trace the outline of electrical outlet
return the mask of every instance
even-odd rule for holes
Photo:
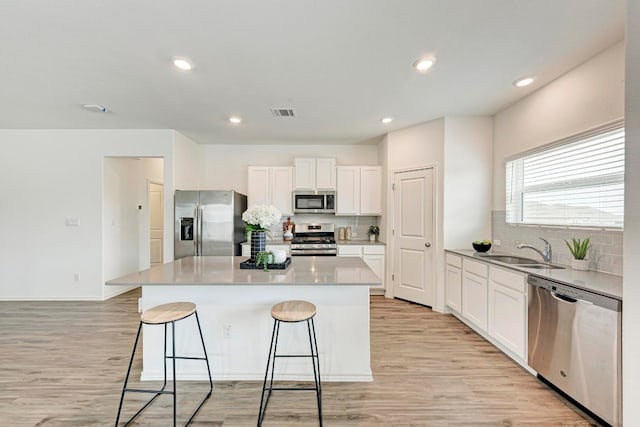
[[[223,328],[223,331],[224,339],[231,339],[232,337],[232,328],[231,324],[225,324]]]
[[[493,240],[493,244],[496,246],[501,246],[501,240]]]
[[[78,272],[74,273],[74,280],[77,282],[81,281],[80,280],[80,274],[81,273]]]

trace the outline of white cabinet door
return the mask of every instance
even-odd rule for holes
[[[491,337],[524,361],[526,360],[527,318],[526,276],[506,271],[491,266],[488,296],[488,331]]]
[[[270,175],[270,185],[271,203],[281,211],[283,215],[293,215],[292,202],[293,180],[293,167],[272,167]]]
[[[336,158],[294,158],[295,172],[295,180],[294,184],[296,190],[336,190]]]
[[[377,166],[364,166],[360,168],[360,183],[359,192],[360,206],[359,213],[362,215],[381,215],[382,213],[381,195],[382,189],[382,178],[381,167]]]
[[[453,310],[459,313],[461,312],[462,296],[462,269],[450,264],[446,264],[446,304]]]
[[[462,315],[472,322],[483,331],[487,332],[487,304],[488,280],[473,273],[469,272],[465,269],[463,272],[462,283]]]
[[[294,160],[295,170],[295,177],[294,184],[296,190],[315,190],[316,186],[316,158],[297,158]]]
[[[255,205],[267,205],[271,203],[270,184],[270,167],[254,166],[250,166],[248,169],[248,195],[247,193],[248,201],[247,200],[248,206]]]
[[[371,289],[384,289],[384,267],[385,255],[363,255],[363,260],[374,272],[382,281],[381,285],[377,286],[372,286]]]
[[[250,166],[248,169],[248,205],[274,205],[281,211],[283,215],[292,215],[293,167],[274,167]]]
[[[360,196],[360,168],[356,166],[340,166],[336,168],[337,181],[336,198],[336,215],[355,215],[359,214]]]
[[[342,256],[342,257],[346,256],[355,257],[362,257],[362,246],[360,245],[337,245],[337,256]]]
[[[336,158],[316,158],[316,175],[315,188],[318,190],[336,190]]]

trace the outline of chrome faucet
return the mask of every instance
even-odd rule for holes
[[[543,251],[538,250],[538,249],[531,245],[527,244],[518,244],[517,247],[519,249],[528,248],[533,250],[540,254],[545,262],[551,262],[552,256],[552,249],[551,245],[548,241],[543,238],[539,238],[545,243],[545,247]]]

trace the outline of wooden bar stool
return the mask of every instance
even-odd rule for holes
[[[211,395],[213,387],[210,368],[201,328],[195,304],[188,302],[175,302],[156,306],[142,313],[122,392],[115,425],[117,427],[120,418],[125,392],[154,393],[153,397],[123,425],[127,426],[161,394],[173,394],[173,426],[176,427],[176,359],[201,360],[205,361],[209,377],[209,390],[207,394],[193,413],[185,425],[189,425],[206,401]],[[161,389],[157,390],[126,388],[143,324],[152,325],[164,325],[164,381]],[[175,322],[191,316],[195,315],[203,350],[204,357],[175,356]],[[165,390],[167,383],[167,359],[172,359],[173,385],[173,390]],[[167,355],[167,326],[170,322],[171,326],[172,342],[172,350],[171,355]]]
[[[310,302],[295,300],[281,302],[272,307],[271,314],[274,320],[274,324],[266,370],[263,385],[258,421],[258,426],[262,425],[269,399],[273,390],[301,391],[315,391],[317,399],[319,422],[322,427],[322,413],[320,367],[314,322],[314,317],[316,314],[316,306]],[[304,357],[311,358],[313,368],[315,387],[273,387],[273,381],[276,358],[295,358]],[[302,322],[306,321],[309,338],[310,354],[277,354],[277,348],[280,325],[281,322],[290,323]],[[267,380],[271,371],[269,384],[267,387]]]

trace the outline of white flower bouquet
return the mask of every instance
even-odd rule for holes
[[[242,215],[242,220],[247,223],[246,230],[247,232],[252,231],[266,231],[275,224],[280,221],[282,214],[274,205],[251,205]]]

